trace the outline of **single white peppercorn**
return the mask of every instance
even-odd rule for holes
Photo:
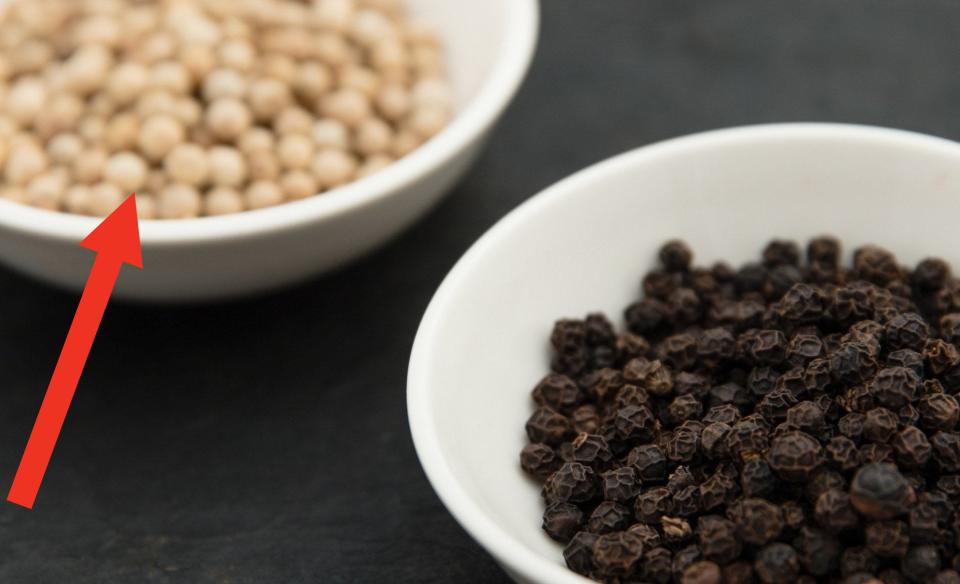
[[[390,125],[380,119],[371,117],[361,122],[357,127],[355,131],[354,145],[357,151],[366,156],[387,153],[390,149],[393,142],[394,133]]]
[[[409,91],[402,84],[391,83],[384,86],[375,98],[375,104],[378,111],[385,119],[393,122],[397,122],[406,116],[411,109],[413,101]]]
[[[0,188],[0,198],[19,203],[28,204],[26,192],[24,188],[17,186],[5,185]]]
[[[209,73],[203,82],[202,91],[204,99],[210,102],[217,100],[230,98],[235,99],[242,99],[247,91],[247,82],[245,78],[237,72],[231,69],[220,68]]]
[[[380,12],[368,9],[363,9],[356,12],[355,16],[349,24],[348,33],[353,40],[365,46],[371,46],[378,41],[397,35],[398,32],[390,20]]]
[[[137,215],[140,220],[148,220],[157,218],[157,203],[155,197],[148,193],[136,192],[136,199]]]
[[[448,84],[440,79],[436,78],[425,78],[414,84],[411,92],[413,100],[416,106],[426,108],[433,107],[448,110],[453,107],[453,99],[452,92]]]
[[[378,154],[369,157],[362,163],[357,172],[357,178],[362,178],[378,172],[391,165],[396,160],[392,157],[384,154]]]
[[[106,126],[106,120],[100,116],[88,115],[81,119],[78,125],[78,132],[81,138],[90,144],[95,144],[100,142],[105,134]]]
[[[261,121],[269,121],[278,115],[291,105],[292,99],[290,88],[282,82],[272,78],[265,78],[254,81],[250,86],[247,100],[254,117]]]
[[[247,164],[242,154],[236,149],[224,146],[215,146],[208,152],[208,159],[210,180],[214,185],[235,188],[240,186],[247,180],[248,172]]]
[[[314,141],[319,148],[332,148],[345,150],[349,148],[350,142],[350,133],[348,128],[343,124],[335,119],[325,118],[316,122],[313,127],[312,136]]]
[[[246,72],[252,70],[255,64],[256,56],[256,51],[251,43],[242,39],[228,39],[220,45],[218,52],[219,60],[222,66],[228,67],[242,72]]]
[[[83,140],[77,134],[69,133],[61,133],[53,137],[47,144],[46,150],[49,158],[53,163],[67,166],[72,165],[84,148]],[[0,155],[0,165],[5,157]],[[0,141],[0,146],[5,146],[5,142]]]
[[[319,184],[315,177],[309,172],[302,170],[292,170],[285,173],[280,180],[280,184],[286,198],[290,200],[296,200],[306,198],[314,195],[319,192]]]
[[[126,193],[132,193],[143,187],[146,181],[148,169],[147,165],[141,157],[131,152],[120,152],[110,157],[107,162],[104,173],[106,181],[115,185]]]
[[[315,150],[313,141],[308,136],[300,134],[289,134],[282,137],[279,142],[277,148],[278,159],[282,167],[289,170],[297,170],[304,169],[310,166]]]
[[[32,123],[37,114],[45,107],[48,94],[46,86],[38,78],[30,77],[24,77],[15,82],[8,94],[4,106],[5,114],[21,126],[26,126]]]
[[[113,152],[132,149],[136,146],[140,133],[140,117],[131,113],[122,113],[110,119],[105,128],[102,139],[104,145],[108,151]]]
[[[206,125],[215,137],[222,140],[234,140],[240,137],[252,124],[252,115],[244,103],[236,99],[230,98],[222,98],[213,102],[208,108],[205,115]]]
[[[146,90],[150,81],[150,75],[148,69],[141,64],[132,62],[121,63],[121,64],[110,72],[106,86],[106,91],[111,100],[118,105],[127,105],[131,103],[142,93]]]
[[[163,90],[151,89],[140,96],[137,100],[135,107],[136,114],[142,118],[146,118],[157,115],[172,116],[176,117],[177,101],[177,97],[167,91]]]
[[[180,144],[173,148],[164,159],[164,170],[172,181],[192,186],[201,186],[207,181],[209,174],[209,163],[207,153],[205,149],[195,144]]]
[[[346,31],[354,15],[356,2],[353,0],[316,0],[313,4],[312,22],[320,28],[331,32],[342,33]]]
[[[24,186],[47,169],[49,164],[45,154],[38,146],[25,144],[19,147],[14,146],[6,162],[4,176],[7,183],[14,186]]]
[[[108,156],[107,152],[99,148],[87,149],[80,153],[75,160],[72,169],[72,174],[74,181],[84,184],[94,184],[102,179]]]
[[[164,157],[177,145],[184,141],[185,133],[183,126],[174,118],[166,115],[154,115],[145,120],[140,130],[137,143],[140,150],[149,160],[158,161]]]
[[[407,122],[408,127],[419,135],[422,139],[427,139],[439,133],[447,124],[449,120],[449,115],[446,109],[432,106],[415,107]]]
[[[157,169],[153,169],[148,172],[144,190],[150,193],[159,193],[170,183],[168,175],[164,171]]]
[[[199,103],[195,100],[189,97],[181,97],[175,101],[172,115],[186,127],[197,127],[203,115],[202,109]]]
[[[193,84],[193,80],[189,72],[182,64],[177,61],[162,61],[153,65],[150,70],[149,86],[155,89],[165,91],[175,95],[183,95],[190,92]]]
[[[338,75],[338,87],[344,89],[352,89],[358,91],[363,94],[369,99],[375,99],[380,87],[380,80],[377,74],[373,71],[365,67],[354,65],[348,65],[340,68]]]
[[[334,81],[329,69],[323,63],[316,61],[308,61],[300,65],[297,70],[293,85],[295,91],[301,98],[308,102],[315,103],[327,92],[333,87]]]
[[[274,78],[284,83],[289,85],[293,83],[297,74],[297,65],[294,59],[284,55],[276,54],[270,54],[261,59],[259,69],[259,73],[264,76]]]
[[[280,136],[297,133],[307,135],[312,131],[314,119],[306,110],[298,107],[289,107],[279,114],[274,121],[273,127],[275,132]]]
[[[65,178],[58,174],[51,172],[47,172],[32,179],[29,183],[26,190],[27,203],[34,206],[50,210],[58,210],[63,200],[67,184]]]
[[[91,215],[102,217],[108,215],[118,207],[124,198],[124,193],[115,185],[106,182],[102,182],[90,187],[88,208]]]
[[[76,214],[87,215],[92,213],[90,208],[91,202],[91,190],[89,186],[79,184],[68,187],[63,198],[63,206],[66,211]]]
[[[371,114],[371,107],[369,99],[364,93],[352,88],[344,88],[327,95],[322,100],[321,108],[325,116],[335,119],[351,127],[355,126]]]
[[[217,65],[217,57],[215,52],[210,46],[198,44],[193,44],[182,47],[179,52],[179,61],[192,77],[195,83],[205,79],[214,70]]]
[[[156,210],[158,218],[169,219],[185,219],[199,216],[202,209],[202,202],[199,192],[192,186],[180,184],[173,184],[164,188],[157,196]]]
[[[274,181],[278,179],[280,172],[280,165],[272,151],[260,150],[262,151],[253,151],[246,153],[246,164],[250,179],[254,181]]]
[[[113,57],[111,51],[102,45],[83,45],[65,61],[63,66],[64,82],[67,89],[80,95],[87,95],[99,89],[104,85],[113,64]]]
[[[275,182],[267,180],[261,180],[255,182],[248,187],[244,194],[245,198],[246,206],[252,209],[258,209],[281,204],[284,200],[284,194],[280,187]]]
[[[311,169],[321,188],[328,189],[347,183],[354,177],[358,164],[355,158],[342,150],[334,149],[325,149],[316,154],[311,165]]]
[[[205,197],[203,211],[204,215],[212,216],[236,213],[240,212],[244,210],[244,199],[242,195],[233,188],[227,187],[215,187],[208,192]]]
[[[238,147],[242,153],[247,153],[258,150],[272,150],[275,146],[275,141],[274,134],[266,129],[258,126],[251,128],[244,133],[237,142]]]

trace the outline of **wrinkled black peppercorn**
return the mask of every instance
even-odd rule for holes
[[[525,427],[530,441],[519,456],[522,469],[543,484],[543,530],[565,545],[564,557],[570,569],[599,581],[665,584],[780,583],[960,584],[960,283],[943,260],[927,258],[911,269],[903,268],[889,251],[868,245],[854,251],[852,268],[843,267],[839,241],[822,236],[808,242],[805,255],[793,241],[777,240],[766,246],[759,261],[735,270],[722,262],[707,270],[694,265],[692,249],[680,240],[669,241],[657,254],[661,265],[641,279],[642,297],[625,310],[627,330],[619,333],[602,313],[557,321],[551,335],[551,370],[531,391],[535,407]]]

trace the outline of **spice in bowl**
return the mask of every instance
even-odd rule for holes
[[[721,262],[710,268],[692,267],[693,252],[683,242],[669,241],[659,252],[660,266],[642,279],[643,298],[625,309],[626,330],[619,332],[603,314],[557,321],[552,334],[552,371],[532,390],[536,408],[525,426],[530,442],[521,453],[521,467],[542,484],[544,532],[566,545],[563,556],[571,570],[600,581],[698,584],[818,582],[960,582],[960,512],[960,433],[956,432],[960,410],[960,283],[943,260],[927,259],[908,270],[890,252],[872,245],[855,250],[852,267],[841,266],[839,242],[823,236],[808,243],[805,262],[797,244],[773,240],[758,261],[735,269]]]
[[[176,219],[225,214],[271,206],[320,194],[381,170],[437,134],[450,121],[453,106],[438,35],[430,27],[407,16],[399,0],[13,0],[0,17],[0,196],[37,207],[87,215],[106,215],[134,190],[141,218]]]

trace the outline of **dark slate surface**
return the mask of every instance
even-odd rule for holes
[[[635,146],[694,131],[739,124],[791,120],[834,120],[897,126],[955,138],[960,136],[960,41],[956,37],[960,3],[943,0],[705,0],[698,2],[671,0],[545,0],[541,46],[528,81],[478,166],[439,209],[389,248],[341,272],[277,295],[219,306],[156,308],[112,305],[108,312],[34,511],[0,505],[0,583],[97,583],[506,582],[506,578],[445,512],[419,469],[407,429],[404,394],[407,358],[419,319],[440,279],[473,240],[508,211],[540,189],[586,165]],[[0,270],[0,476],[7,482],[12,476],[78,298]]]

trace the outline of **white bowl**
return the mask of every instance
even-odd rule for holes
[[[187,220],[143,221],[140,226],[145,269],[124,271],[119,280],[116,295],[133,299],[170,301],[207,299],[248,294],[295,282],[334,268],[382,244],[425,213],[447,192],[475,159],[488,134],[519,87],[532,57],[538,29],[538,6],[536,0],[490,0],[463,2],[444,0],[408,0],[412,12],[437,27],[444,42],[450,75],[459,109],[451,125],[412,154],[376,174],[326,194],[272,208],[228,216]],[[82,288],[92,262],[91,254],[76,244],[96,226],[99,220],[31,208],[0,199],[0,261],[43,280],[75,289]]]
[[[462,258],[439,288],[424,317],[413,348],[408,380],[408,409],[416,450],[432,484],[454,517],[517,581],[556,584],[588,582],[564,568],[560,547],[540,530],[543,506],[538,487],[519,468],[519,452],[526,441],[523,424],[533,410],[530,389],[548,370],[548,338],[555,318],[601,310],[618,320],[624,307],[638,296],[641,276],[653,266],[657,249],[667,238],[682,237],[691,244],[701,264],[724,258],[738,263],[757,258],[765,243],[775,236],[803,240],[825,232],[841,237],[847,250],[870,241],[888,247],[907,264],[934,254],[960,265],[960,143],[901,131],[845,125],[787,124],[715,131],[669,141],[633,151],[587,169],[535,196],[494,226]]]

